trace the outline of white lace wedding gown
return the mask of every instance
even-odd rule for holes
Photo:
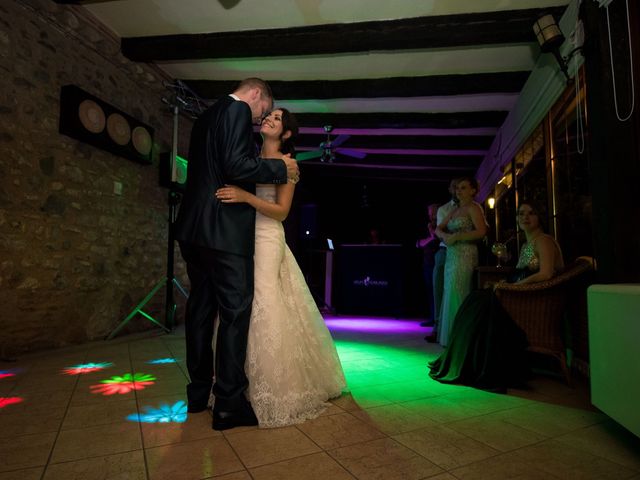
[[[248,397],[259,421],[260,427],[276,427],[298,423],[319,416],[328,405],[327,400],[339,396],[346,386],[345,378],[333,340],[308,288],[303,275],[286,242],[282,223],[257,212],[255,242],[255,288],[245,367],[249,382]],[[256,196],[275,203],[276,185],[257,185]]]

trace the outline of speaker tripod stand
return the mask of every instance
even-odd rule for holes
[[[176,190],[178,185],[173,182],[174,178],[177,153],[178,133],[178,123],[180,111],[179,104],[188,105],[186,101],[176,94],[174,103],[163,98],[163,102],[168,104],[172,108],[173,118],[173,129],[172,148],[169,165],[171,179],[167,201],[169,209],[168,220],[167,265],[166,276],[156,283],[151,290],[105,339],[110,340],[138,314],[147,319],[167,333],[171,332],[175,324],[176,306],[174,294],[174,286],[186,299],[189,295],[174,276],[174,261],[175,243],[174,228],[177,212],[177,207],[182,195]],[[162,287],[165,287],[165,320],[164,325],[143,310],[146,305]]]
[[[133,309],[109,335],[106,339],[110,340],[138,314],[147,319],[167,333],[171,332],[175,324],[176,305],[174,294],[174,287],[186,298],[188,298],[188,294],[174,275],[174,258],[175,240],[173,231],[176,214],[176,207],[180,199],[180,194],[170,189],[168,197],[169,210],[167,258],[167,269],[166,276],[156,283],[149,292]],[[148,313],[143,310],[147,303],[159,292],[162,287],[165,287],[165,321],[164,325],[158,321]]]

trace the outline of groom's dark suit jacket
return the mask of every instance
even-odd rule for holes
[[[250,108],[245,102],[235,100],[230,96],[225,96],[204,112],[195,122],[192,130],[189,151],[186,187],[175,226],[176,240],[190,244],[236,254],[249,256],[254,254],[255,209],[246,203],[223,204],[215,198],[215,191],[226,184],[236,185],[255,194],[255,183],[287,183],[287,174],[285,162],[259,159],[256,155]]]

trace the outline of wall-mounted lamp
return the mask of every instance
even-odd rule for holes
[[[490,209],[494,209],[495,205],[495,198],[493,197],[489,197],[488,199],[487,197],[487,202],[488,206]]]
[[[564,43],[565,38],[554,18],[552,14],[546,14],[537,19],[533,26],[533,30],[536,36],[542,52],[547,53],[551,52],[556,59],[563,73],[569,82],[570,79],[567,64],[567,60],[560,55],[560,46]]]

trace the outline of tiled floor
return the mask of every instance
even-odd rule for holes
[[[278,429],[239,428],[223,432],[212,431],[209,412],[186,416],[183,405],[185,384],[184,339],[182,334],[134,336],[25,357],[14,363],[0,364],[0,480],[63,479],[186,479],[218,478],[227,480],[262,479],[434,479],[640,479],[640,440],[589,405],[587,387],[579,382],[570,389],[557,377],[538,375],[531,383],[531,389],[499,395],[464,387],[443,385],[428,378],[425,364],[439,352],[439,347],[423,342],[425,331],[412,321],[391,320],[397,328],[388,328],[389,322],[370,321],[367,329],[357,328],[359,320],[329,319],[352,393],[335,400],[322,417],[302,424]]]

